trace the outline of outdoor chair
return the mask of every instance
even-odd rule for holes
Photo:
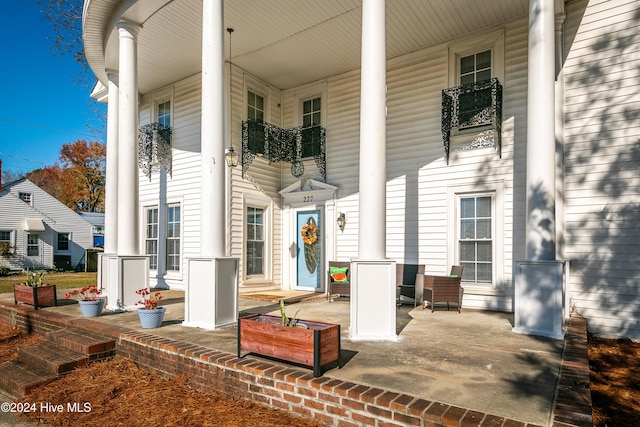
[[[327,298],[331,303],[333,295],[350,296],[350,262],[329,261],[329,268],[327,272]]]
[[[451,273],[449,276],[443,276],[423,275],[423,290],[424,304],[423,309],[426,308],[427,302],[430,303],[432,312],[434,313],[435,303],[447,302],[447,310],[449,310],[449,303],[453,302],[457,303],[459,314],[461,310],[464,289],[461,285],[463,266],[452,266]]]
[[[399,289],[399,294],[398,303],[401,303],[400,297],[406,297],[414,300],[414,307],[417,307],[418,302],[422,300],[422,292],[421,279],[425,269],[425,264],[408,264],[396,263],[396,284]]]

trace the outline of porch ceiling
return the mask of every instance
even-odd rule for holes
[[[232,40],[233,63],[277,88],[285,89],[359,68],[360,60],[362,0],[226,0],[224,6],[224,26],[234,28]],[[139,90],[143,94],[199,72],[201,63],[202,0],[140,1],[122,12],[123,17],[143,25],[139,35]],[[389,0],[387,4],[387,57],[391,58],[493,27],[518,18],[527,17],[529,0]],[[97,35],[115,19],[113,13],[101,10],[97,0],[88,0],[85,9],[92,10],[94,18],[85,21],[85,46],[90,63],[101,81],[106,82],[105,68],[117,68],[117,33],[112,30],[105,44]],[[229,56],[228,33],[225,32],[225,61]]]

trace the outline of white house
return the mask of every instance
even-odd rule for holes
[[[464,306],[514,312],[515,331],[559,338],[564,334],[563,321],[571,312],[587,317],[590,332],[639,339],[640,219],[639,189],[640,81],[640,3],[629,0],[462,0],[454,2],[431,0],[266,0],[258,2],[211,0],[84,1],[83,30],[86,56],[99,81],[91,96],[108,103],[106,219],[105,251],[100,278],[109,291],[110,306],[134,303],[134,289],[142,282],[186,291],[185,325],[211,327],[233,320],[235,287],[242,291],[270,288],[324,291],[328,260],[352,261],[351,335],[356,339],[395,337],[394,263],[422,263],[430,274],[446,274],[452,265],[464,265]],[[311,224],[317,229],[317,253],[311,270],[303,252],[302,227]],[[226,167],[225,152],[240,153],[240,166]],[[346,222],[343,231],[335,223],[342,215]]]
[[[92,225],[58,200],[27,179],[23,178],[3,186],[0,192],[0,243],[4,243],[11,248],[9,254],[0,255],[0,265],[16,270],[29,269],[72,269],[85,262],[85,251],[93,245]]]

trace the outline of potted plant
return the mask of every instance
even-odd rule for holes
[[[28,267],[26,270],[26,279],[24,283],[18,283],[14,284],[14,300],[15,304],[21,302],[32,305],[37,309],[46,305],[52,305],[57,306],[57,301],[56,286],[51,284],[47,284],[43,282],[45,271],[36,272],[36,271],[30,271]]]
[[[161,326],[166,308],[166,307],[157,305],[162,298],[161,292],[156,292],[152,294],[148,288],[143,288],[136,291],[136,294],[140,295],[143,298],[135,305],[143,305],[144,307],[138,308],[138,313],[142,329],[143,328],[157,328]]]
[[[74,290],[65,294],[65,298],[77,297],[84,317],[96,317],[100,315],[104,307],[105,299],[100,297],[101,291],[95,284],[91,284],[86,287]]]
[[[244,317],[238,320],[238,357],[243,357],[242,351],[258,354],[295,363],[313,368],[313,374],[317,377],[321,375],[323,366],[335,362],[340,366],[340,325],[304,320],[304,321],[286,316],[283,299],[280,303],[280,316],[257,314]]]

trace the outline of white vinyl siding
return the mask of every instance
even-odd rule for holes
[[[638,142],[640,135],[638,108],[640,104],[640,47],[638,41],[637,18],[640,14],[640,2],[627,0],[613,0],[605,2],[574,1],[567,4],[565,83],[565,247],[563,256],[570,261],[569,297],[572,311],[588,318],[589,332],[605,336],[625,336],[635,340],[640,339],[640,323],[638,319],[638,295],[640,247],[637,243],[640,239],[638,199],[640,201],[640,170],[638,166]]]

